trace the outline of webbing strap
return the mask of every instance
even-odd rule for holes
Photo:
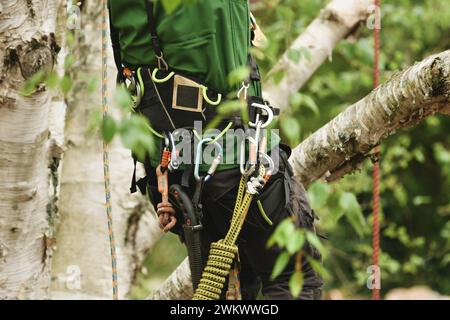
[[[154,7],[153,2],[152,0],[148,0],[146,1],[147,9],[147,15],[148,23],[151,35],[151,41],[154,52],[157,57],[162,57],[162,51],[157,33],[156,23],[155,18],[153,13]]]

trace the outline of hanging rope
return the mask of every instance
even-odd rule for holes
[[[111,196],[109,162],[109,145],[103,141],[103,157],[104,175],[105,189],[106,207],[108,226],[112,271],[113,299],[118,300],[117,265],[116,249],[115,244],[113,228],[112,205]],[[103,117],[105,118],[108,114],[107,85],[107,46],[108,42],[107,37],[107,14],[108,16],[107,0],[102,0],[102,97]]]
[[[380,248],[379,239],[380,238],[379,221],[380,202],[379,193],[380,171],[379,160],[380,162],[380,149],[378,145],[374,151],[373,183],[373,236],[372,240],[373,250],[373,264],[378,271],[379,269],[379,252]],[[379,84],[379,62],[380,40],[380,34],[381,4],[381,0],[374,0],[375,4],[374,42],[374,60],[373,81],[375,89]],[[380,290],[374,286],[372,290],[372,300],[380,300]],[[377,279],[376,283],[381,283],[381,279]],[[382,276],[379,272],[378,276]]]
[[[194,293],[193,300],[219,300],[226,281],[226,278],[229,274],[234,260],[238,253],[238,249],[236,242],[243,225],[251,204],[254,195],[249,192],[246,188],[247,182],[247,178],[243,175],[240,182],[230,227],[224,239],[211,243],[210,250],[207,263],[198,286]],[[260,169],[260,177],[264,176],[264,180],[267,182],[271,175],[270,171],[265,174],[265,169],[262,165]]]

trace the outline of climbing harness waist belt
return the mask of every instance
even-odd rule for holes
[[[126,86],[133,98],[135,109],[146,117],[154,129],[159,132],[164,131],[172,131],[179,128],[193,128],[196,120],[205,125],[219,115],[219,105],[226,101],[226,95],[209,87],[204,83],[190,76],[173,71],[168,71],[150,67],[143,67],[133,71],[127,68],[124,69],[124,74]],[[261,98],[256,96],[246,97],[249,120],[255,120],[258,113],[262,119],[270,114],[276,117],[279,113],[279,109],[272,106]],[[225,115],[221,114],[221,120],[226,125],[231,121],[237,126],[243,126],[240,122],[241,112],[235,111]]]
[[[172,131],[178,128],[194,127],[194,121],[199,121],[203,124],[212,120],[218,113],[217,107],[222,101],[222,94],[204,84],[196,79],[183,74],[168,70],[162,70],[156,67],[146,67],[131,71],[125,67],[124,72],[126,86],[132,96],[136,110],[146,116],[153,127],[157,132],[166,131]]]

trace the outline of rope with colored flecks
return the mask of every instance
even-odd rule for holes
[[[380,178],[380,149],[378,145],[374,151],[373,183],[373,236],[372,240],[373,252],[373,264],[376,269],[376,276],[380,278],[382,273],[378,272],[379,268],[380,234],[379,218],[380,206],[379,188]],[[373,76],[375,89],[379,84],[379,62],[380,40],[380,36],[381,4],[381,0],[374,0],[375,8],[374,42],[374,65]],[[372,289],[372,300],[380,300],[380,289],[376,284]],[[381,279],[376,279],[377,284],[381,284]]]
[[[103,155],[104,177],[105,188],[106,208],[107,215],[110,250],[112,269],[112,277],[113,299],[118,300],[118,287],[117,264],[116,250],[113,227],[112,206],[111,196],[109,162],[109,145],[105,142],[103,142]],[[108,28],[107,21],[108,13],[107,0],[102,0],[102,96],[103,118],[105,118],[108,114],[109,109],[107,96],[108,92],[107,77],[107,47],[108,41],[107,36]]]

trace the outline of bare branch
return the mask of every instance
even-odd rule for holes
[[[282,109],[289,107],[290,95],[297,92],[323,63],[327,59],[331,60],[333,49],[340,41],[354,31],[368,17],[370,5],[373,5],[373,0],[334,0],[323,9],[320,14],[292,44],[290,48],[285,52],[280,60],[276,65],[269,73],[286,72],[281,82],[276,83],[272,80],[267,81],[264,85],[265,90],[263,95],[274,105]],[[288,53],[291,50],[300,51],[305,49],[309,51],[310,59],[302,58],[297,63],[288,58]]]
[[[440,112],[444,113],[448,110],[450,102],[450,50],[427,58],[402,72],[394,74],[391,79],[373,91],[367,96],[347,109],[309,137],[294,149],[290,160],[295,172],[305,185],[324,176],[329,181],[335,180],[355,167],[382,139],[392,134],[398,129],[411,127],[430,115]]]

